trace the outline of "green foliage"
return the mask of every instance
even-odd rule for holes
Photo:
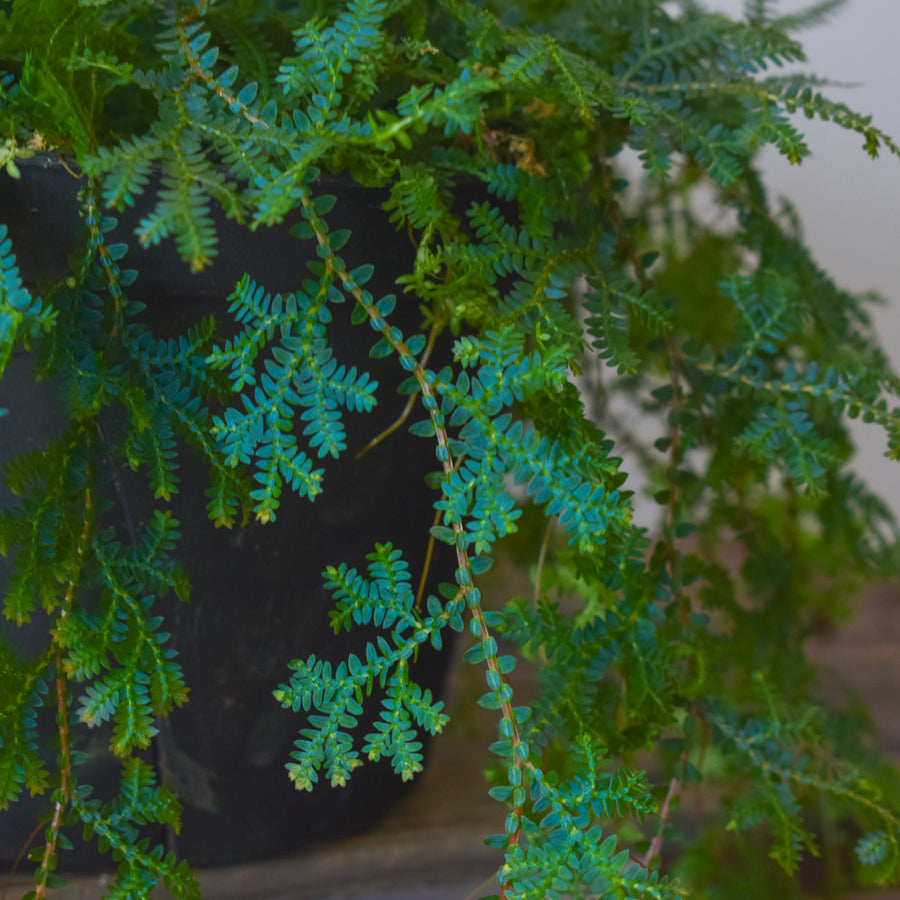
[[[0,513],[0,549],[11,558],[4,617],[41,637],[28,659],[0,642],[0,807],[51,789],[54,814],[36,851],[36,898],[56,884],[55,855],[76,825],[121,864],[109,897],[146,897],[157,882],[181,899],[199,894],[188,866],[141,837],[146,821],[178,828],[179,802],[140,758],[167,712],[187,699],[186,683],[155,602],[171,590],[188,600],[187,577],[175,562],[180,528],[165,505],[180,490],[179,439],[207,464],[209,517],[219,526],[276,519],[285,491],[327,500],[324,460],[347,452],[345,417],[369,412],[380,397],[375,379],[343,362],[328,333],[334,317],[344,316],[372,337],[370,356],[399,365],[412,406],[409,431],[434,449],[435,521],[429,536],[455,555],[454,582],[420,598],[402,548],[377,543],[364,573],[337,559],[323,571],[335,631],[367,628],[364,652],[293,660],[274,700],[304,717],[286,773],[298,789],[344,786],[362,764],[386,758],[404,781],[423,768],[422,738],[447,726],[443,703],[414,682],[410,666],[422,646],[442,650],[452,632],[469,633],[465,660],[485,672],[479,704],[497,715],[492,796],[506,808],[504,829],[487,841],[504,852],[497,880],[500,898],[738,896],[771,876],[767,856],[791,877],[820,846],[817,830],[849,826],[864,879],[900,881],[900,807],[860,737],[823,704],[803,643],[817,624],[838,618],[852,592],[873,575],[896,575],[899,531],[885,505],[846,470],[852,451],[846,419],[860,417],[886,430],[889,456],[900,457],[899,381],[879,347],[863,299],[838,288],[809,255],[791,210],[770,205],[754,162],[767,145],[797,163],[810,152],[791,115],[802,113],[858,133],[868,154],[900,151],[868,118],[824,97],[818,79],[764,73],[805,56],[793,33],[828,16],[835,0],[783,17],[768,0],[748,0],[742,21],[707,12],[697,2],[436,2],[205,3],[173,5],[15,0],[0,12],[0,161],[15,179],[18,159],[52,145],[85,173],[81,202],[85,239],[68,276],[38,300],[22,283],[5,225],[0,224],[0,374],[16,352],[32,352],[37,374],[54,383],[69,423],[42,449],[6,462],[6,486],[22,499]],[[148,202],[134,239],[148,246],[171,240],[190,269],[203,270],[218,254],[215,211],[257,230],[291,220],[305,264],[292,291],[277,295],[245,273],[215,316],[166,341],[140,323],[126,243],[109,243],[116,211]],[[356,231],[331,227],[338,192],[325,189],[322,172],[383,189],[389,220],[412,240],[414,260],[391,294],[370,291],[380,259],[355,261]],[[110,461],[126,463],[146,481],[159,509],[134,535],[107,526]],[[104,722],[123,771],[119,796],[102,802],[80,781],[76,734]],[[533,595],[490,608],[478,584],[504,549],[536,559]],[[633,450],[661,512],[654,530],[635,526],[622,451]],[[724,799],[697,838],[677,833],[671,817],[691,785]],[[700,190],[737,215],[728,234],[714,233],[694,212]],[[540,693],[525,705],[509,676],[522,659],[537,665]],[[392,314],[408,293],[423,308],[422,332],[403,333]],[[444,327],[454,334],[452,365],[430,365],[432,341]],[[625,148],[640,156],[644,177],[628,192],[618,157]],[[58,761],[44,761],[37,722],[56,719]],[[616,413],[623,402],[652,422],[653,437]],[[744,551],[739,570],[722,561],[734,542]]]
[[[410,680],[408,662],[422,642],[429,641],[440,650],[440,632],[448,625],[462,631],[462,601],[458,598],[444,606],[434,597],[428,598],[428,617],[417,614],[408,568],[400,553],[389,545],[380,545],[368,556],[370,580],[344,565],[326,570],[326,585],[336,600],[334,627],[371,624],[391,634],[390,643],[383,637],[367,644],[364,661],[353,654],[335,667],[313,656],[290,663],[294,672],[289,686],[283,685],[274,693],[281,704],[298,712],[313,707],[321,714],[308,717],[311,728],[303,729],[287,771],[299,789],[311,790],[318,780],[318,772],[324,768],[332,786],[343,786],[354,769],[362,764],[348,730],[357,726],[363,698],[377,686],[382,690],[381,711],[363,748],[370,762],[390,755],[394,770],[407,781],[422,769],[422,745],[416,738],[416,726],[436,735],[447,722],[441,703]]]
[[[39,298],[33,298],[30,292],[22,285],[12,252],[12,245],[7,236],[7,227],[0,224],[0,376],[6,368],[17,342],[27,345],[30,339],[36,338],[52,327],[53,315],[51,308],[43,304]]]
[[[83,823],[85,839],[96,837],[101,850],[111,851],[121,861],[117,879],[108,896],[113,900],[146,895],[159,883],[164,885],[177,900],[200,900],[199,888],[185,861],[178,862],[173,853],[164,853],[161,846],[149,847],[147,841],[139,837],[138,825],[152,820],[178,829],[180,810],[177,798],[167,789],[156,785],[156,777],[152,767],[133,757],[123,764],[120,795],[113,802],[105,804],[89,798],[89,792],[80,790],[72,805],[73,816]]]
[[[41,757],[36,721],[39,708],[43,705],[48,686],[43,676],[46,668],[46,660],[30,664],[16,658],[11,648],[3,645],[0,663],[5,691],[2,715],[3,728],[0,739],[5,754],[16,760],[18,764],[4,766],[0,786],[0,807],[6,809],[17,797],[23,788],[34,794],[47,789],[48,775],[45,764]]]

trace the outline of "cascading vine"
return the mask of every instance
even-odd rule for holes
[[[305,715],[286,775],[301,790],[344,785],[364,762],[388,759],[404,781],[422,769],[422,735],[448,726],[442,703],[414,682],[409,665],[422,645],[442,649],[449,631],[471,633],[465,661],[483,668],[487,689],[478,702],[498,715],[492,795],[507,808],[503,831],[487,839],[504,854],[497,880],[503,900],[541,900],[559,896],[669,898],[721,889],[715,861],[727,836],[794,874],[805,854],[817,852],[813,804],[829,818],[855,817],[855,854],[867,877],[882,884],[900,879],[900,788],[816,697],[814,671],[802,652],[811,624],[872,573],[896,574],[899,532],[883,504],[845,469],[851,449],[845,418],[861,416],[886,430],[891,457],[900,456],[899,381],[879,349],[862,299],[839,289],[811,258],[789,215],[772,212],[752,160],[768,144],[796,163],[810,151],[789,117],[798,110],[858,133],[868,154],[900,149],[865,117],[822,96],[816,79],[765,74],[768,67],[805,58],[793,32],[830,12],[831,0],[782,18],[768,0],[750,0],[739,23],[688,2],[596,0],[588,14],[581,4],[358,1],[276,11],[277,29],[248,2],[155,6],[15,1],[0,16],[2,156],[13,178],[16,154],[56,145],[84,172],[85,250],[74,274],[38,300],[22,284],[5,226],[0,223],[0,373],[16,348],[33,349],[39,373],[57,382],[70,424],[45,450],[9,462],[5,479],[22,504],[0,512],[0,546],[15,559],[2,612],[23,629],[41,608],[51,622],[42,651],[26,661],[0,641],[0,809],[27,791],[53,790],[54,814],[35,850],[37,898],[56,884],[55,855],[79,826],[122,863],[109,897],[144,897],[160,881],[180,899],[199,896],[190,868],[140,835],[146,821],[178,828],[179,802],[136,754],[154,740],[157,720],[188,694],[155,601],[168,591],[190,593],[174,557],[179,525],[161,506],[129,548],[100,526],[93,493],[102,462],[125,460],[164,502],[179,490],[176,438],[183,438],[210,469],[208,513],[218,526],[276,519],[284,490],[315,500],[329,485],[316,460],[346,453],[344,414],[369,411],[380,398],[376,381],[343,361],[328,340],[333,316],[372,330],[372,358],[392,358],[405,374],[413,434],[434,444],[435,523],[429,536],[456,554],[455,581],[422,598],[401,547],[375,543],[364,573],[343,560],[321,560],[336,629],[371,626],[381,633],[347,659],[294,659],[274,701]],[[222,305],[238,329],[226,340],[212,318],[178,339],[159,340],[138,320],[125,244],[102,211],[129,207],[156,186],[135,238],[145,246],[172,239],[189,268],[203,270],[218,253],[213,207],[257,230],[300,212],[292,234],[313,249],[293,291],[276,295],[246,274]],[[384,207],[415,247],[414,264],[389,295],[367,290],[378,259],[347,267],[353,232],[328,225],[336,200],[319,179],[324,170],[388,191]],[[81,782],[68,730],[104,722],[123,767],[119,798],[102,805]],[[489,607],[477,585],[504,544],[533,550],[535,594]],[[724,799],[716,837],[680,838],[671,820],[687,784],[712,785]],[[661,511],[658,533],[635,526],[622,449],[634,450]],[[698,186],[737,216],[726,237],[704,224],[693,209]],[[56,709],[62,750],[55,769],[43,762],[35,722]],[[509,678],[521,658],[537,662],[542,690],[525,704]],[[639,154],[647,178],[630,194],[615,159],[624,148]],[[397,304],[422,303],[422,331],[406,335],[391,319]],[[622,396],[655,422],[651,440],[615,413]],[[443,328],[454,334],[452,365],[430,366],[432,336]],[[721,562],[727,540],[741,543],[746,559],[739,572]],[[38,58],[26,54],[48,28],[58,52]],[[740,868],[743,885],[777,877],[757,863]],[[371,732],[358,734],[366,705],[375,706]],[[132,109],[152,109],[152,124],[139,128]],[[33,100],[55,90],[55,107]]]

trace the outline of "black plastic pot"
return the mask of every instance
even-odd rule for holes
[[[229,863],[292,850],[364,828],[377,820],[405,787],[386,762],[365,765],[342,790],[322,785],[311,794],[294,791],[284,768],[302,719],[278,706],[271,691],[288,678],[287,660],[310,655],[338,660],[361,650],[368,635],[344,632],[337,638],[328,624],[331,599],[322,586],[321,569],[343,561],[361,568],[376,540],[402,547],[414,570],[424,561],[434,498],[423,478],[435,466],[432,446],[400,429],[357,461],[354,453],[400,415],[405,400],[394,392],[403,375],[395,360],[368,359],[374,333],[367,327],[350,326],[348,302],[345,322],[334,321],[328,335],[339,361],[368,370],[379,382],[379,404],[374,413],[347,415],[348,450],[340,460],[325,462],[325,493],[314,502],[286,496],[276,522],[229,530],[213,528],[205,511],[206,475],[186,450],[181,453],[181,491],[170,504],[183,536],[176,553],[192,581],[190,603],[166,596],[153,608],[164,616],[190,688],[189,702],[164,720],[150,756],[163,781],[178,792],[184,807],[181,834],[152,835],[196,865]],[[220,254],[208,271],[192,276],[170,245],[141,250],[131,234],[140,213],[120,217],[118,232],[132,247],[124,263],[140,273],[128,295],[146,304],[146,321],[159,336],[175,335],[214,309],[225,318],[225,299],[245,270],[270,292],[295,290],[307,273],[305,262],[313,248],[289,235],[288,226],[252,233],[230,222],[219,222]],[[56,279],[67,272],[66,254],[76,244],[78,181],[54,159],[42,156],[21,166],[22,181],[0,181],[0,220],[8,226],[24,281],[31,286]],[[387,293],[413,253],[405,235],[398,235],[379,206],[384,196],[345,181],[326,188],[339,196],[329,224],[354,232],[347,250],[348,264],[378,263],[371,290]],[[9,410],[0,430],[0,459],[37,446],[59,427],[60,417],[52,386],[34,383],[27,354],[14,358],[0,387],[0,405]],[[121,531],[138,535],[155,505],[129,471],[117,471],[116,507]],[[31,829],[36,806],[25,799],[0,816],[0,860],[14,859]],[[448,656],[423,649],[415,675],[424,686],[439,690]],[[114,781],[116,772],[99,739],[86,747],[90,756],[83,780]],[[419,310],[401,298],[396,315],[405,331],[419,330]],[[60,868],[93,867],[99,859],[79,849],[73,858],[60,857]],[[2,634],[29,653],[27,632],[3,622]],[[432,583],[447,579],[447,559],[433,567]]]

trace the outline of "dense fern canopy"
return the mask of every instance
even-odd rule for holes
[[[273,700],[303,716],[285,787],[344,786],[359,767],[386,758],[403,780],[422,770],[422,737],[448,725],[442,702],[416,683],[409,664],[424,644],[440,649],[451,632],[469,633],[465,660],[483,669],[487,690],[478,702],[498,716],[491,793],[498,801],[499,897],[531,900],[567,896],[630,898],[793,896],[789,878],[819,845],[817,832],[846,825],[847,865],[874,883],[900,879],[899,781],[825,704],[803,645],[815,624],[837,617],[867,578],[896,574],[898,528],[878,497],[848,471],[850,417],[886,430],[889,456],[900,456],[899,383],[877,342],[864,299],[839,288],[811,256],[791,210],[770,201],[754,160],[768,146],[796,164],[809,154],[798,113],[857,133],[864,153],[900,155],[900,148],[866,116],[830,99],[820,79],[778,71],[806,58],[795,34],[839,7],[831,0],[785,16],[771,0],[748,0],[740,21],[707,11],[698,0],[248,2],[13,0],[0,8],[0,150],[8,178],[22,177],[22,159],[52,149],[79,177],[84,242],[64,280],[32,289],[19,276],[15,245],[0,223],[0,372],[14,353],[32,352],[38,374],[58,382],[69,425],[43,449],[6,462],[6,485],[22,499],[0,512],[0,547],[11,558],[3,615],[21,630],[43,629],[41,651],[25,659],[4,636],[0,646],[0,809],[27,792],[51,791],[54,812],[35,849],[37,898],[56,883],[56,851],[83,832],[121,864],[111,897],[146,897],[157,882],[182,899],[199,892],[188,866],[140,836],[146,821],[178,825],[179,801],[138,754],[153,741],[159,717],[186,701],[189,689],[155,603],[167,591],[190,594],[168,501],[178,490],[182,453],[195,453],[208,465],[208,515],[223,528],[276,519],[286,491],[326,503],[325,460],[347,453],[345,419],[383,400],[375,378],[344,363],[329,340],[332,319],[343,316],[371,335],[371,357],[391,359],[404,371],[410,431],[432,447],[435,521],[429,536],[455,556],[455,581],[421,598],[405,550],[374,535],[368,560],[321,561],[336,628],[377,627],[364,653],[290,660]],[[178,338],[155,336],[130,298],[129,248],[172,242],[190,271],[216,266],[220,215],[260,232],[291,218],[293,236],[310,250],[290,292],[276,293],[248,272],[221,301],[221,312]],[[348,265],[357,230],[334,227],[334,174],[383,191],[389,220],[410,240],[412,264],[389,294],[372,289],[379,259]],[[160,507],[132,546],[104,526],[103,468],[113,458],[143,474]],[[123,769],[119,798],[102,804],[79,779],[71,732],[107,722]],[[533,561],[533,595],[487,602],[478,584],[506,548]],[[677,833],[671,815],[689,783],[714,790],[721,810],[694,835]],[[655,529],[634,524],[632,483],[640,473],[660,508]],[[536,664],[542,690],[526,702],[514,693],[512,671]],[[37,721],[57,716],[58,760],[49,765],[38,739]],[[398,304],[421,307],[420,328],[403,331],[393,319]],[[145,210],[133,235],[122,236],[115,219],[136,205]],[[439,334],[453,339],[451,365],[429,363]],[[701,196],[729,215],[723,228],[702,214]],[[744,553],[739,570],[725,562],[735,543]],[[360,727],[366,706],[376,708],[370,732]]]

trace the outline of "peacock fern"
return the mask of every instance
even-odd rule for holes
[[[781,17],[772,1],[748,2],[742,21],[708,12],[695,0],[597,0],[593,3],[360,0],[341,3],[79,3],[15,0],[0,12],[0,115],[7,175],[18,177],[16,158],[51,146],[83,172],[82,217],[87,239],[70,276],[38,298],[18,278],[14,247],[0,224],[0,363],[18,347],[33,349],[40,374],[57,382],[70,423],[44,450],[8,462],[7,485],[23,499],[0,515],[0,546],[14,557],[3,614],[22,629],[50,620],[40,653],[27,660],[0,643],[0,806],[52,787],[54,811],[36,853],[36,898],[56,884],[55,856],[76,823],[122,863],[110,897],[144,897],[161,881],[179,898],[198,895],[190,870],[139,835],[146,820],[178,827],[178,801],[136,754],[188,690],[154,602],[166,592],[189,593],[177,556],[178,526],[164,505],[179,489],[180,437],[210,468],[209,515],[219,526],[276,519],[285,490],[316,500],[329,482],[314,460],[346,453],[345,416],[367,413],[381,398],[376,380],[344,362],[329,341],[329,324],[339,315],[372,332],[371,357],[391,359],[404,373],[413,433],[433,446],[436,519],[429,536],[455,556],[455,581],[422,598],[403,548],[376,543],[364,575],[348,561],[322,560],[336,629],[378,628],[362,654],[292,660],[274,699],[305,717],[287,773],[298,789],[344,785],[361,765],[387,757],[403,780],[422,769],[422,731],[437,735],[448,723],[441,702],[414,682],[409,665],[421,646],[444,647],[449,632],[470,632],[466,661],[483,669],[487,689],[478,702],[498,716],[492,796],[506,807],[504,829],[487,840],[502,851],[500,898],[732,896],[723,841],[745,839],[791,874],[818,845],[806,815],[814,806],[862,831],[854,853],[864,876],[883,884],[900,880],[900,798],[874,782],[882,771],[817,699],[815,671],[802,652],[811,626],[868,576],[897,573],[897,528],[879,500],[848,474],[848,415],[885,428],[891,457],[900,456],[899,385],[876,341],[863,299],[839,289],[812,259],[789,215],[772,209],[753,163],[766,145],[797,163],[811,151],[791,118],[797,111],[858,133],[868,154],[900,151],[868,118],[822,96],[818,79],[767,75],[770,68],[805,59],[794,34],[838,7],[833,0]],[[110,215],[148,199],[134,238],[148,247],[170,239],[194,272],[216,260],[218,211],[257,231],[295,214],[294,236],[312,249],[291,293],[275,294],[248,272],[222,301],[221,321],[206,320],[178,339],[154,337],[127,294],[136,276]],[[320,176],[324,170],[385,191],[382,205],[414,247],[395,296],[368,290],[378,260],[348,265],[356,233],[329,224],[337,199]],[[143,473],[160,507],[132,547],[103,529],[102,470],[114,458]],[[124,761],[120,797],[102,805],[79,780],[72,730],[111,721],[110,747]],[[538,555],[534,597],[490,606],[477,585],[498,551],[514,541]],[[726,796],[715,837],[677,838],[670,819],[688,782]],[[656,532],[636,527],[620,447],[636,444],[661,514]],[[737,219],[728,235],[715,234],[694,211],[700,188]],[[523,657],[537,663],[542,691],[527,703],[516,697],[510,675]],[[35,721],[55,711],[61,752],[54,766],[42,761]],[[653,417],[654,441],[613,416],[620,396]],[[638,154],[645,172],[640,194],[628,193],[618,157],[626,149]],[[397,304],[423,303],[422,330],[405,333],[393,320]],[[429,353],[442,328],[454,334],[452,364],[432,366]],[[740,572],[721,562],[731,540],[746,553]],[[767,877],[767,868],[747,864],[741,887]],[[594,373],[593,395],[575,387],[583,373]],[[375,708],[369,733],[357,733],[367,705]]]

